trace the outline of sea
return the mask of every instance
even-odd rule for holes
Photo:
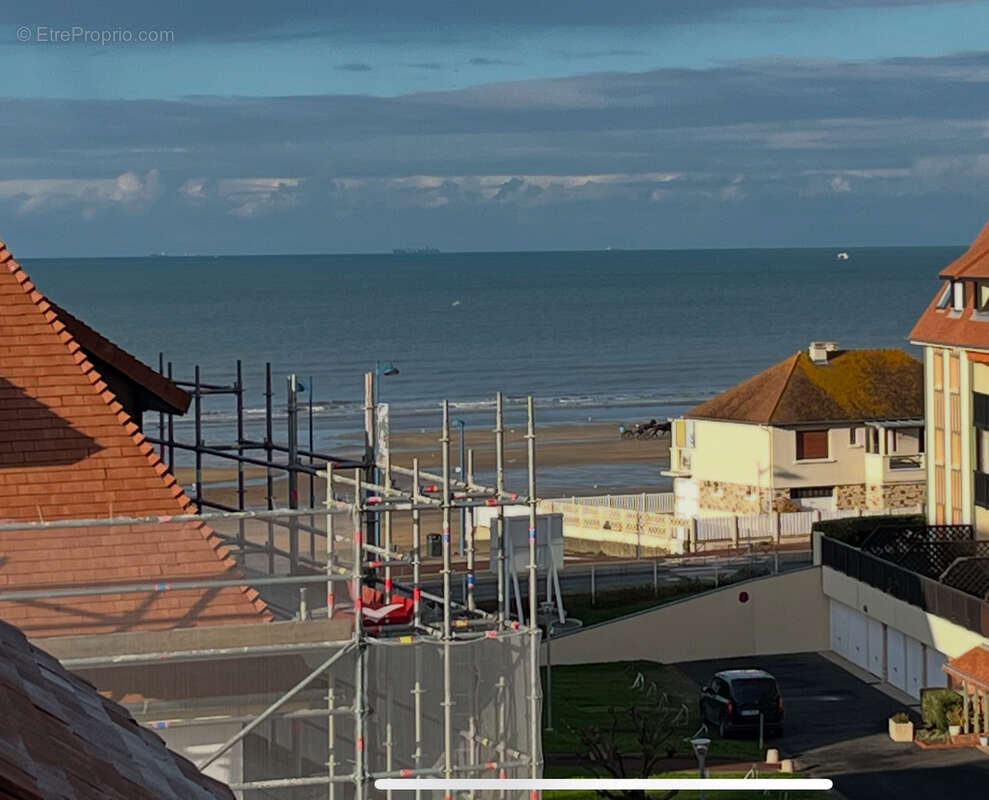
[[[191,381],[197,364],[203,383],[230,384],[240,358],[245,378],[248,436],[261,436],[265,362],[273,364],[276,431],[286,413],[286,376],[295,373],[306,388],[300,396],[304,443],[310,403],[316,449],[336,448],[361,426],[362,373],[393,366],[399,373],[379,377],[379,399],[389,404],[392,430],[436,430],[443,397],[468,427],[492,427],[495,392],[504,392],[509,424],[523,423],[526,396],[534,396],[538,425],[595,422],[618,425],[675,415],[804,347],[812,340],[836,340],[843,348],[910,347],[906,335],[938,287],[937,271],[964,251],[961,246],[849,249],[847,261],[837,257],[840,248],[234,256],[32,259],[23,263],[41,291],[149,365],[171,364],[175,378]],[[234,405],[229,395],[204,398],[205,438],[219,441],[233,419]]]

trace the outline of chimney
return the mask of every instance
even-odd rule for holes
[[[829,353],[834,352],[838,350],[838,343],[834,341],[815,341],[810,343],[808,350],[809,357],[814,364],[821,365],[825,365],[828,363]]]

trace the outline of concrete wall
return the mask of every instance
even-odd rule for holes
[[[665,663],[736,656],[826,650],[829,646],[829,602],[822,592],[820,567],[736,584],[664,606],[660,608],[594,626],[552,641],[553,664],[575,664],[647,659]],[[739,595],[748,592],[748,602],[740,602]]]
[[[695,445],[691,453],[691,476],[699,481],[714,481],[744,485],[767,486],[770,464],[769,433],[758,425],[704,420],[695,420]]]
[[[886,624],[952,658],[961,654],[985,641],[980,635],[882,592],[875,588],[828,567],[821,567],[822,588],[825,595]]]

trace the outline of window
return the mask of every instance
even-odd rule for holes
[[[791,488],[789,493],[791,499],[829,498],[833,497],[834,487],[797,487]]]
[[[866,440],[866,428],[856,428],[854,427],[849,429],[849,447],[860,447],[864,445]]]
[[[951,300],[952,282],[947,281],[937,303],[936,308],[941,309],[946,309]]]
[[[686,442],[685,446],[688,448],[694,448],[696,443],[695,434],[695,425],[694,420],[686,420],[685,436]]]
[[[976,427],[989,430],[989,395],[973,392],[973,420]]]
[[[828,442],[828,430],[796,431],[796,460],[826,459],[829,455]]]
[[[964,307],[964,283],[961,281],[952,281],[952,307],[954,311],[961,311]]]
[[[977,286],[977,296],[976,305],[978,310],[983,313],[989,312],[989,283],[979,283]]]
[[[989,432],[978,427],[975,432],[976,434],[976,468],[978,472],[985,474],[989,474]]]

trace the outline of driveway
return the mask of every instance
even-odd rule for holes
[[[891,742],[887,732],[887,718],[904,706],[816,653],[801,654],[687,662],[676,665],[699,686],[708,683],[715,672],[731,668],[764,668],[776,677],[785,701],[785,732],[783,738],[769,742],[788,756],[797,757],[809,775],[834,778],[836,790],[850,800],[891,797],[902,798],[950,797],[954,800],[983,799],[989,795],[989,757],[974,749],[922,750],[914,745]]]

